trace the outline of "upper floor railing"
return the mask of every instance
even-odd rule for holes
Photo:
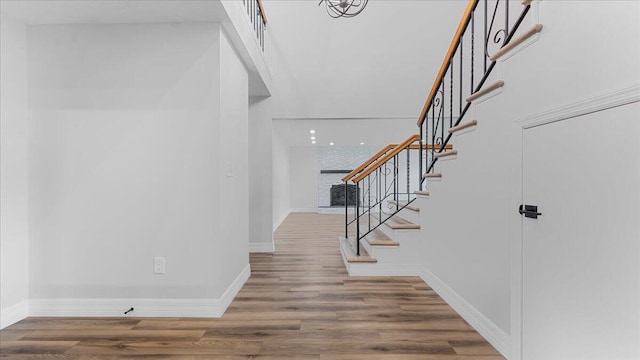
[[[247,14],[253,27],[255,32],[262,51],[264,51],[265,36],[264,35],[266,30],[267,20],[266,14],[263,7],[262,0],[243,0],[243,2],[247,11]]]
[[[418,119],[418,126],[420,127],[421,141],[439,145],[431,150],[431,153],[425,156],[425,174],[434,172],[434,166],[438,159],[435,153],[443,151],[449,142],[452,135],[450,129],[459,125],[467,113],[473,97],[485,84],[496,63],[494,54],[510,42],[531,7],[527,1],[491,0],[470,0],[459,24]]]

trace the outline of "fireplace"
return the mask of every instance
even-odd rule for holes
[[[357,185],[352,184],[348,184],[342,183],[343,184],[332,185],[330,191],[330,206],[336,206],[345,205],[345,200],[349,206],[355,206],[356,198],[356,189]],[[345,198],[345,186],[347,186],[346,196],[346,200]]]

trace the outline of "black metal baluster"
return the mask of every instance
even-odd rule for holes
[[[345,186],[345,192],[344,190],[345,198],[345,238],[349,239],[348,238],[348,227],[349,223],[348,218],[348,191],[347,193],[348,185],[348,180],[344,182]]]
[[[407,166],[406,171],[407,171],[406,175],[407,195],[407,201],[409,201],[410,185],[410,156],[411,144],[409,144],[406,151],[407,155]]]
[[[483,49],[487,49],[488,45],[488,39],[489,37],[487,33],[488,15],[488,0],[484,0],[484,24]],[[484,72],[486,75],[487,69],[487,55],[485,50],[484,61]]]
[[[509,37],[509,1],[507,0],[505,2],[505,38],[503,42],[503,46],[506,45],[507,41],[507,40]]]
[[[367,174],[368,190],[368,197],[367,201],[368,205],[368,231],[372,230],[371,229],[371,180],[370,178],[371,172],[368,176]]]
[[[356,183],[356,238],[357,239],[356,244],[356,250],[357,256],[360,256],[360,220],[360,192],[359,190],[360,186],[360,182]]]
[[[446,92],[445,81],[443,77],[442,86],[442,99],[443,97],[442,105],[439,118],[439,122],[441,133],[441,146],[443,145],[444,137],[444,126],[445,118],[444,120],[445,114],[445,103],[444,99],[446,98]]]
[[[452,56],[450,64],[449,65],[449,70],[451,73],[449,76],[449,128],[451,128],[451,124],[453,124],[453,80],[454,66],[455,64]],[[444,127],[443,125],[442,139],[443,143],[442,144],[444,147]],[[460,43],[457,44],[460,45]]]
[[[472,25],[471,34],[471,57],[470,86],[470,95],[473,90],[474,67],[474,62],[475,36],[475,11],[470,15],[472,16],[471,21]]]
[[[420,125],[420,131],[419,152],[419,162],[418,183],[418,191],[422,191],[422,178],[423,171],[422,173],[423,167],[423,152],[422,154],[423,148],[422,150],[423,144],[423,140],[424,122],[424,118],[421,120],[423,120]]]
[[[462,35],[460,39],[460,43],[459,46],[460,50],[459,63],[459,114],[461,113],[462,109],[462,102],[463,80],[463,44],[464,46],[463,39],[464,33],[466,33],[466,29]]]
[[[379,213],[379,217],[381,217],[382,211],[382,191],[381,187],[382,183],[382,179],[383,167],[386,165],[384,165],[378,168],[378,195]]]
[[[436,143],[436,137],[438,129],[436,129],[436,109],[434,105],[433,111],[433,115],[431,118],[431,161],[429,161],[429,168],[426,170],[430,172],[433,167],[433,157],[435,153]]]

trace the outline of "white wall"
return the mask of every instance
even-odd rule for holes
[[[421,210],[422,223],[427,230],[423,237],[423,265],[462,301],[474,318],[480,322],[496,347],[518,359],[520,292],[520,270],[514,262],[520,251],[521,221],[516,209],[522,202],[522,188],[520,147],[523,128],[514,122],[552,119],[560,114],[569,118],[574,110],[588,111],[589,107],[601,101],[618,101],[625,96],[617,93],[635,87],[636,98],[640,84],[640,50],[635,44],[640,43],[639,4],[630,2],[590,2],[580,9],[580,16],[576,17],[574,3],[570,1],[540,1],[539,12],[534,8],[523,25],[526,29],[533,23],[542,23],[544,27],[537,41],[514,56],[500,62],[488,82],[503,79],[506,83],[500,95],[471,107],[467,119],[477,119],[479,123],[475,131],[454,138],[453,143],[458,152],[457,160],[438,163],[436,171],[444,173],[442,182],[429,182],[428,189],[431,195]],[[610,42],[608,31],[624,35],[624,41]],[[569,137],[560,151],[571,151],[573,140]],[[592,26],[595,22],[612,27],[606,31]],[[606,126],[606,110],[601,113],[602,126]],[[575,154],[576,161],[584,161],[579,154]],[[578,129],[574,136],[581,136]]]
[[[270,99],[255,97],[250,97],[249,102],[249,209],[249,235],[250,251],[269,251],[273,249],[273,180],[272,122],[268,112]]]
[[[225,33],[221,31],[220,42],[220,128],[218,143],[220,163],[219,213],[220,217],[219,230],[215,240],[218,244],[216,252],[221,253],[220,260],[220,266],[222,277],[222,289],[228,288],[249,263],[249,229],[247,225],[249,218],[249,145],[248,122],[249,118],[248,109],[248,74],[241,60],[230,43]]]
[[[290,197],[290,166],[289,147],[286,141],[274,125],[272,133],[273,145],[272,153],[273,165],[273,221],[272,225],[274,232],[289,213],[291,208]]]
[[[274,116],[280,118],[344,118],[357,117],[364,118],[413,117],[417,119],[438,70],[466,5],[466,1],[371,1],[363,13],[356,17],[348,19],[333,19],[328,16],[323,6],[318,7],[318,3],[304,0],[267,0],[265,6],[269,21],[269,39],[272,51],[270,61],[276,81],[275,88],[281,105],[274,112]]]
[[[291,211],[296,212],[316,212],[318,208],[318,182],[319,172],[317,147],[289,147],[290,157],[290,175],[289,184]]]
[[[221,280],[220,260],[226,256],[237,257],[247,238],[237,237],[238,246],[220,247],[230,241],[221,230],[222,195],[229,187],[221,173],[228,154],[220,151],[220,139],[235,129],[231,124],[238,116],[239,142],[246,133],[246,111],[235,113],[247,100],[238,99],[221,113],[220,64],[233,65],[233,74],[240,76],[241,72],[226,49],[221,59],[219,27],[214,24],[83,25],[34,26],[29,29],[29,82],[31,243],[30,262],[32,299],[89,298],[185,298],[190,299],[219,298],[224,290]],[[151,265],[154,256],[166,256],[166,275],[154,275]],[[239,176],[246,175],[246,152],[231,160]],[[226,79],[224,90],[235,89],[237,95],[247,95],[240,82],[231,87]],[[244,204],[235,209],[234,214],[246,208]]]
[[[27,90],[27,48],[26,25],[7,16],[4,12],[0,13],[0,173],[0,329],[27,316],[29,292],[28,271],[29,261],[28,257],[29,247],[28,216],[28,172],[27,159],[28,155]]]

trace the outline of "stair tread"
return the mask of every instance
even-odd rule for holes
[[[418,212],[420,211],[420,208],[413,205],[410,205],[404,206],[408,203],[406,202],[408,201],[399,200],[401,201],[392,200],[388,202],[395,205],[397,202],[400,207],[405,206],[405,208],[409,210],[415,211]]]
[[[364,237],[365,239],[371,246],[399,246],[398,242],[394,241],[385,234],[380,229],[376,229]]]
[[[425,173],[423,176],[423,178],[440,178],[442,177],[442,173]]]
[[[428,196],[431,194],[427,191],[414,191],[414,194],[424,196]]]
[[[376,263],[377,261],[375,258],[371,257],[360,243],[360,256],[356,255],[355,244],[355,239],[349,238],[340,237],[339,239],[340,245],[344,252],[348,262],[351,263]]]
[[[474,119],[467,122],[461,123],[458,125],[449,129],[449,133],[451,133],[452,134],[460,131],[477,125],[478,123],[479,122],[475,119]]]
[[[396,230],[415,229],[421,229],[420,225],[411,222],[398,216],[392,216],[385,222],[385,226],[386,225],[392,229]]]
[[[433,156],[436,158],[440,158],[444,157],[453,156],[457,155],[457,150],[448,150],[450,151],[445,151],[438,153],[437,153]]]

